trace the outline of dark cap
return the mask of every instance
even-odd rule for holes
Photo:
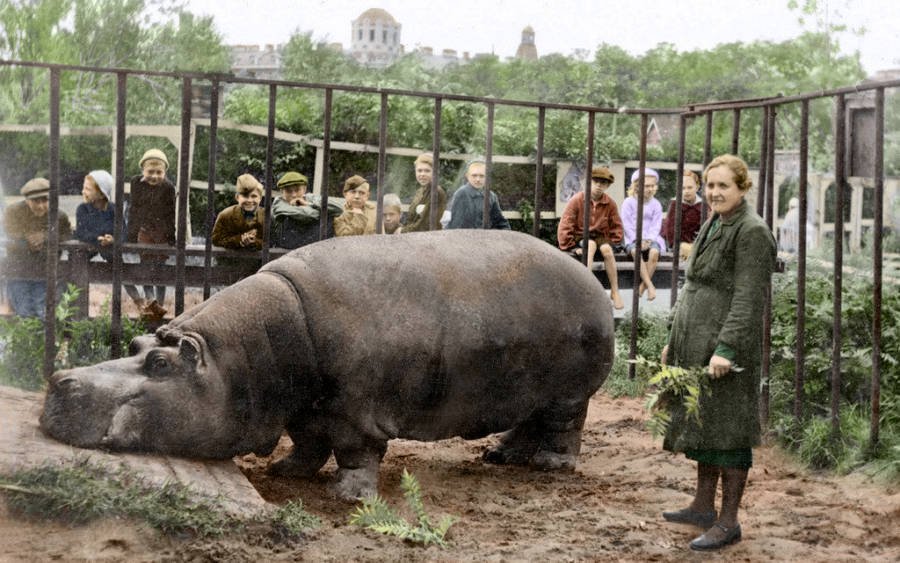
[[[614,175],[608,167],[602,166],[595,166],[592,168],[591,177],[593,179],[600,179],[609,181],[610,183],[614,182]]]
[[[294,171],[290,171],[283,174],[277,183],[277,188],[282,190],[288,187],[299,185],[308,185],[308,178],[304,175]]]
[[[345,192],[356,189],[364,184],[365,184],[368,189],[368,183],[363,176],[355,175],[348,178],[345,182],[343,188],[343,192]]]
[[[48,180],[44,178],[35,178],[30,180],[21,188],[20,193],[24,196],[26,200],[45,198],[49,196],[50,185]]]

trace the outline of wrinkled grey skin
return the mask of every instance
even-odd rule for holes
[[[295,250],[174,319],[151,335],[139,337],[132,343],[129,357],[52,375],[40,424],[50,436],[79,447],[145,451],[199,458],[225,458],[250,452],[269,454],[286,428],[295,444],[290,454],[269,468],[273,473],[311,477],[334,454],[339,468],[335,485],[339,497],[350,499],[376,493],[378,467],[390,439],[436,440],[456,436],[471,439],[505,431],[498,446],[484,453],[486,462],[530,465],[543,470],[572,470],[577,457],[588,401],[607,376],[614,356],[612,306],[601,285],[581,264],[540,240],[514,232],[460,230],[331,239]]]

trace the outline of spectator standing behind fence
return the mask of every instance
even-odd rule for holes
[[[281,193],[272,203],[272,218],[271,245],[280,248],[294,249],[319,240],[320,220],[322,198],[318,195],[307,193],[308,181],[306,176],[294,171],[290,171],[283,174],[276,184]],[[329,218],[327,222],[327,237],[333,234],[332,218],[342,213],[344,201],[340,198],[329,198],[327,211]]]
[[[8,261],[15,265],[13,269],[14,273],[7,279],[7,284],[10,302],[15,313],[23,317],[36,317],[44,320],[45,314],[47,285],[46,276],[46,268],[48,253],[49,224],[48,220],[50,183],[44,178],[36,178],[27,182],[19,191],[25,199],[6,208],[4,219],[8,242]],[[68,216],[60,210],[58,217],[58,233],[60,242],[67,240],[71,237],[72,231]]]
[[[114,181],[109,172],[102,170],[96,170],[91,172],[84,178],[82,190],[83,201],[76,209],[76,225],[74,238],[82,242],[92,245],[95,250],[91,255],[92,258],[99,251],[104,260],[112,261],[111,248],[114,240],[115,208],[112,204],[113,200]]]
[[[445,213],[441,223],[447,229],[470,228],[482,228],[484,213],[484,189],[486,178],[486,167],[484,161],[472,161],[467,165],[465,175],[466,181],[454,194],[451,200],[449,213]],[[490,196],[489,228],[510,230],[510,226],[507,220],[503,215],[495,192],[491,191]]]
[[[604,261],[606,274],[610,284],[610,296],[616,309],[623,309],[624,305],[618,290],[618,279],[614,253],[621,250],[621,244],[623,237],[623,227],[615,201],[605,193],[614,180],[614,176],[608,167],[594,166],[591,173],[590,222],[587,244],[587,267],[591,269],[595,253],[599,250]],[[584,224],[584,191],[578,191],[568,202],[558,226],[557,236],[559,248],[579,257],[584,253],[585,241],[582,237]]]
[[[165,177],[169,164],[166,155],[160,149],[150,149],[145,152],[140,160],[141,174],[131,179],[130,186],[130,199],[127,228],[127,242],[131,243],[175,245],[176,193],[174,185]],[[134,285],[125,285],[124,289],[141,310],[144,317],[153,320],[161,320],[167,311],[163,306],[165,302],[166,287],[162,285],[145,285],[143,299]],[[159,254],[145,251],[139,253],[141,263],[153,266],[165,264],[169,254]]]
[[[370,189],[368,182],[362,177],[355,174],[346,180],[343,187],[343,193],[346,200],[343,213],[334,219],[335,236],[364,235],[375,234],[376,216],[376,205],[368,200]]]
[[[637,210],[638,206],[637,196],[639,169],[632,174],[627,197],[623,203],[621,215],[624,229],[624,240],[627,253],[634,257],[639,246],[641,253],[639,296],[648,293],[648,300],[654,300],[656,296],[655,287],[651,281],[656,270],[660,254],[667,248],[661,234],[662,221],[663,217],[661,204],[654,196],[658,188],[659,174],[654,170],[647,167],[644,171],[642,241],[636,241]]]
[[[679,254],[682,261],[686,261],[691,253],[692,245],[701,226],[703,204],[702,199],[698,194],[700,183],[699,175],[695,172],[690,170],[685,170],[682,179],[682,214],[680,234]],[[674,197],[670,202],[663,224],[663,231],[668,248],[675,249],[675,235],[676,201]]]
[[[402,204],[398,195],[393,193],[384,194],[383,200],[382,229],[382,234],[398,234],[405,232],[404,228],[401,224],[402,208]]]
[[[236,204],[225,209],[218,214],[212,233],[212,241],[214,245],[229,249],[243,249],[260,250],[264,243],[265,209],[259,206],[263,195],[263,186],[252,174],[243,174],[236,179]]]
[[[693,524],[707,531],[690,543],[691,549],[713,551],[741,539],[741,529],[737,516],[749,469],[752,465],[752,448],[760,442],[760,424],[758,408],[765,294],[775,265],[775,242],[770,229],[747,203],[745,197],[752,185],[746,164],[736,156],[724,155],[713,159],[704,173],[706,199],[713,216],[701,227],[689,265],[684,291],[679,292],[667,345],[663,349],[661,362],[686,367],[705,367],[710,375],[701,392],[698,422],[687,417],[681,400],[669,400],[670,419],[663,446],[666,450],[683,453],[698,464],[695,498],[687,508],[662,514],[667,521]],[[714,503],[720,475],[722,482],[721,512],[717,516]]]
[[[405,224],[402,232],[429,231],[431,204],[431,188],[433,173],[433,156],[428,153],[423,153],[417,157],[414,164],[415,176],[419,187],[415,193],[409,207]],[[437,205],[435,212],[438,219],[442,217],[447,206],[447,196],[444,188],[437,186]],[[439,221],[436,226],[437,231],[441,229]]]

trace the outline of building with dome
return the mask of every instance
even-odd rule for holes
[[[389,12],[379,8],[371,8],[366,10],[352,22],[350,56],[362,65],[379,67],[388,66],[403,54],[403,49],[401,43],[401,26]]]
[[[533,28],[529,25],[522,30],[521,41],[515,55],[515,59],[522,60],[537,60],[538,56],[535,44],[535,33]]]

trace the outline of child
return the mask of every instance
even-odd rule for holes
[[[624,309],[624,304],[619,294],[617,272],[614,253],[620,249],[623,236],[623,227],[615,201],[605,193],[614,180],[614,176],[608,167],[594,166],[591,175],[591,205],[589,238],[587,242],[587,268],[591,268],[595,253],[599,249],[604,261],[606,274],[610,284],[610,297],[616,309]],[[584,212],[584,191],[579,191],[574,194],[567,204],[565,210],[558,226],[558,244],[560,249],[581,257],[585,250],[583,238]]]
[[[294,249],[319,240],[320,215],[322,198],[318,195],[307,193],[308,183],[307,177],[297,172],[290,171],[283,174],[276,184],[281,193],[272,203],[272,223],[271,244],[281,248]],[[329,198],[327,213],[330,219],[342,213],[343,205],[341,198]],[[328,221],[326,237],[333,235],[332,221]]]
[[[690,256],[692,249],[692,245],[701,226],[703,203],[698,194],[700,183],[698,173],[685,169],[682,180],[682,214],[680,234],[679,254],[681,261],[686,261]],[[663,223],[663,230],[668,248],[675,248],[675,234],[676,202],[674,198],[670,202],[666,217]]]
[[[419,186],[410,204],[406,224],[404,228],[404,232],[425,231],[429,230],[430,223],[431,195],[431,187],[433,172],[433,157],[431,153],[423,153],[417,157],[414,163],[415,178]],[[437,199],[436,218],[441,219],[447,206],[447,196],[444,188],[437,186]],[[441,230],[441,224],[437,221],[436,228]]]
[[[402,212],[401,200],[396,194],[390,193],[384,195],[383,202],[383,225],[382,234],[399,234],[404,231],[400,223]]]
[[[343,213],[334,219],[335,236],[363,235],[374,234],[376,221],[376,207],[374,203],[368,201],[370,187],[364,178],[355,174],[346,180],[343,187],[343,193],[346,200]]]
[[[14,273],[8,276],[7,286],[10,301],[15,313],[23,317],[35,317],[43,320],[45,316],[46,293],[47,289],[46,275],[48,231],[48,216],[50,183],[44,178],[36,178],[27,182],[19,191],[25,200],[9,206],[5,212],[4,220],[8,241],[8,261],[13,265]],[[71,237],[71,226],[67,215],[60,210],[58,217],[59,242],[67,240]]]
[[[659,174],[654,170],[647,167],[644,171],[642,241],[635,241],[638,203],[636,195],[638,187],[639,169],[632,174],[628,195],[622,206],[622,218],[624,230],[624,238],[627,252],[634,257],[639,245],[642,257],[640,271],[641,283],[639,287],[639,295],[643,296],[644,292],[648,292],[648,300],[653,301],[656,296],[655,287],[652,282],[652,277],[655,272],[661,251],[665,251],[666,245],[661,235],[662,219],[662,205],[654,196],[658,188]]]
[[[109,172],[102,170],[95,170],[85,176],[82,190],[83,202],[76,208],[76,227],[74,236],[78,240],[92,245],[99,248],[101,256],[107,261],[111,261],[110,248],[114,240],[115,207],[111,204],[113,197],[114,181]]]
[[[218,214],[212,233],[212,241],[214,245],[230,249],[246,249],[260,250],[264,242],[265,209],[261,208],[260,204],[263,194],[263,186],[252,174],[243,174],[236,179],[236,198],[237,204],[227,208]]]
[[[150,149],[145,152],[140,160],[141,174],[131,179],[130,186],[130,202],[128,214],[127,242],[134,243],[175,245],[176,190],[174,186],[165,176],[169,164],[166,156],[160,149]],[[138,307],[142,309],[143,316],[151,320],[161,320],[166,311],[162,306],[165,301],[166,286],[155,286],[155,299],[153,285],[144,285],[145,298],[141,298],[135,286],[126,284],[125,290]],[[169,255],[141,252],[140,257],[141,263],[153,265],[164,264]]]

